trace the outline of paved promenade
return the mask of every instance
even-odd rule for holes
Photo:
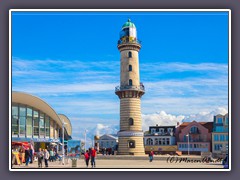
[[[222,169],[223,167],[220,161],[216,160],[211,162],[207,162],[201,159],[201,157],[197,156],[184,157],[180,156],[181,157],[159,156],[155,156],[153,162],[149,162],[147,156],[132,157],[132,156],[126,157],[128,156],[105,156],[99,155],[96,160],[96,168],[125,168],[129,169],[134,168],[152,168],[156,169],[167,168],[217,168]],[[57,161],[53,162],[49,162],[49,167],[47,168],[74,168],[76,167],[72,167],[72,160],[68,160],[66,159],[64,166],[61,162]],[[19,165],[14,165],[13,168],[38,168],[38,166],[37,162],[33,162],[35,163],[30,164],[26,167],[25,164]],[[86,166],[83,158],[81,158],[77,160],[77,168],[81,168],[85,170]],[[90,164],[88,169],[92,169]],[[43,168],[41,169],[45,169],[44,164],[43,162]]]

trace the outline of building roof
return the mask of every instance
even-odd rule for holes
[[[66,130],[69,136],[70,135],[71,137],[72,133],[72,127],[71,122],[67,116],[63,114],[58,114],[58,115],[63,122],[66,123],[65,126]]]
[[[112,139],[117,140],[118,138],[116,134],[106,134],[102,135],[99,139],[101,140],[106,139]]]
[[[43,100],[36,96],[34,96],[30,94],[23,92],[12,91],[12,103],[17,103],[29,106],[41,111],[46,114],[53,120],[61,127],[62,127],[62,120],[60,117],[62,116],[66,121],[64,122],[70,122],[68,118],[64,115],[59,116],[51,106]],[[68,135],[70,135],[69,133],[73,132],[72,131],[72,126],[68,127],[66,125],[66,128]],[[72,123],[67,123],[70,124]]]
[[[131,27],[136,28],[135,24],[130,21],[132,20],[128,19],[128,21],[124,24],[123,24],[122,28]]]
[[[213,128],[213,122],[196,122],[200,124],[209,130],[209,132],[212,132]],[[194,121],[190,122],[184,122],[180,125],[179,126],[180,131],[191,123],[194,122]]]

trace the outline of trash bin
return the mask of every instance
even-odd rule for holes
[[[72,160],[72,167],[77,167],[77,160],[78,159],[74,158]]]

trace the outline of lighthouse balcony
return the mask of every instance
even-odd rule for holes
[[[145,88],[143,84],[139,85],[141,86],[133,86],[135,85],[129,86],[131,85],[125,86],[119,86],[115,87],[115,92],[122,91],[132,90],[145,92]]]
[[[123,40],[118,40],[118,45],[125,44],[137,44],[141,45],[141,41],[137,39],[132,39],[128,38]]]

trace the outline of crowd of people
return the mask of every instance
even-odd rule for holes
[[[48,167],[48,163],[49,161],[52,162],[59,160],[60,162],[62,159],[62,158],[58,153],[56,149],[57,148],[49,148],[45,149],[39,148],[37,152],[34,152],[34,149],[30,147],[16,146],[12,146],[12,167],[16,162],[16,155],[13,154],[17,154],[19,158],[19,165],[23,165],[21,164],[25,163],[25,166],[29,166],[28,165],[33,163],[33,161],[38,161],[38,167],[41,168],[43,167],[43,161],[44,163],[46,168]]]

